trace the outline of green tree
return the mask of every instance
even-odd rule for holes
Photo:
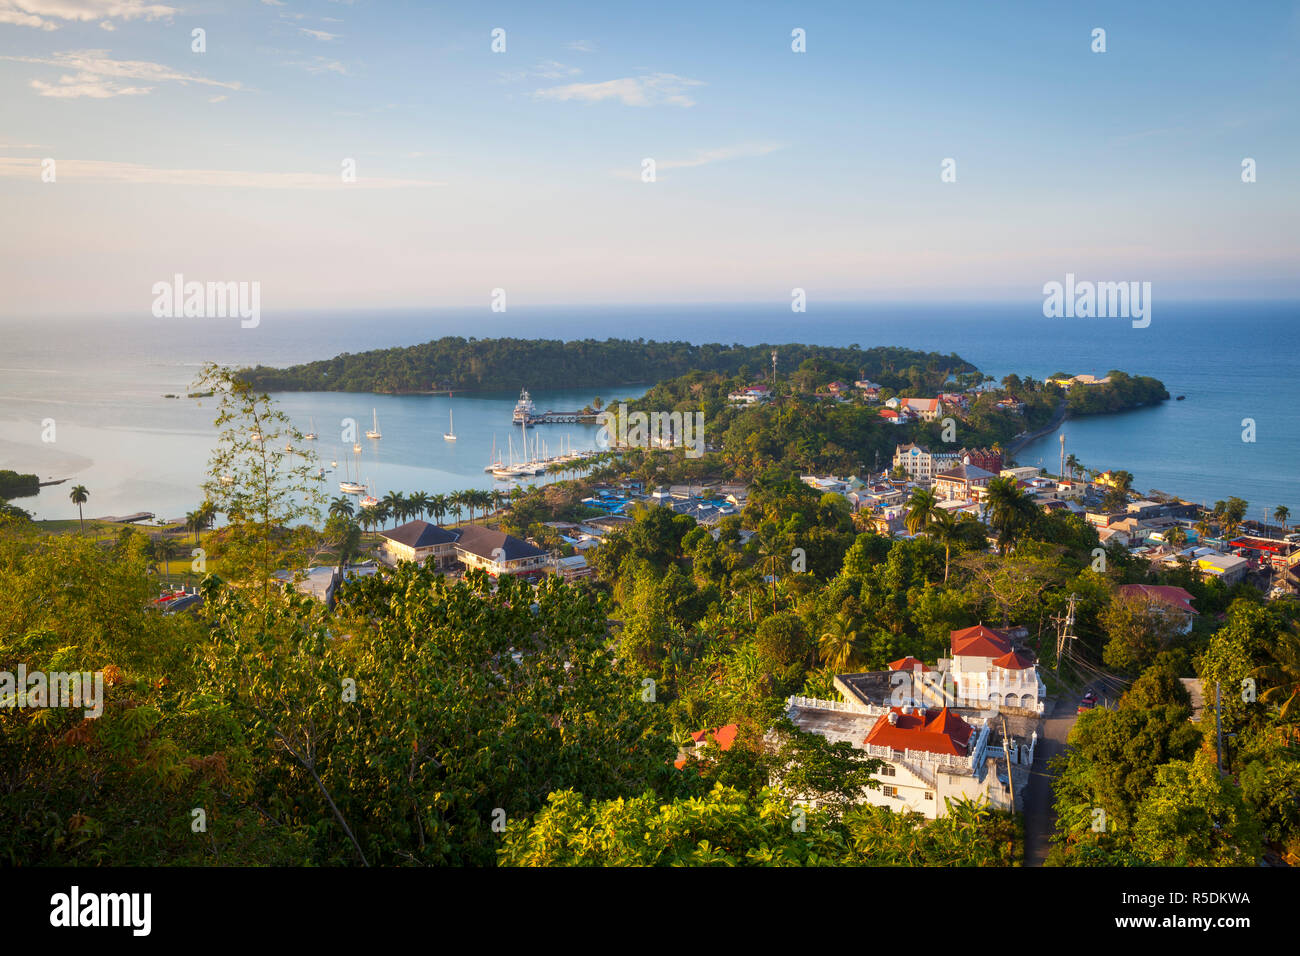
[[[1137,851],[1155,864],[1170,866],[1248,866],[1256,864],[1262,853],[1260,824],[1252,810],[1246,805],[1239,787],[1218,772],[1212,756],[1199,752],[1192,760],[1176,760],[1158,768],[1155,779],[1138,808],[1133,826],[1133,844]]]
[[[84,520],[83,505],[88,499],[89,493],[84,485],[78,484],[71,489],[69,496],[72,503],[77,505],[79,512],[79,518],[81,526],[81,533],[84,534]]]
[[[211,363],[204,368],[191,390],[217,394],[219,403],[214,425],[221,431],[209,462],[209,476],[203,486],[209,500],[231,520],[224,544],[222,569],[231,580],[253,585],[264,603],[269,597],[271,576],[279,556],[275,536],[303,519],[317,520],[324,500],[313,454],[309,449],[293,456],[280,450],[283,443],[301,438],[285,413],[274,406],[268,396],[256,394],[247,383],[228,370]],[[225,475],[234,478],[233,482],[222,480]]]

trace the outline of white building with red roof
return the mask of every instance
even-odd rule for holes
[[[1036,664],[1028,654],[1015,649],[1009,636],[1003,632],[981,625],[950,632],[952,659],[938,661],[938,670],[948,669],[951,673],[954,699],[959,706],[994,707],[1041,714],[1045,707],[1046,687],[1037,671]]]
[[[901,812],[917,812],[931,819],[947,815],[950,801],[969,800],[1003,810],[1011,810],[1013,797],[1018,808],[1023,805],[1023,793],[1037,740],[1036,730],[1020,727],[1001,738],[1002,722],[987,715],[962,714],[952,707],[878,706],[852,701],[847,703],[791,697],[787,715],[801,731],[817,733],[834,742],[847,741],[883,763],[873,776],[880,786],[864,790],[861,801]]]

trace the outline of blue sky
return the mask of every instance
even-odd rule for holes
[[[505,288],[510,304],[785,300],[800,286],[811,301],[1033,300],[1068,271],[1092,280],[1149,280],[1164,299],[1300,297],[1297,100],[1300,83],[1300,6],[1294,3],[1033,3],[783,4],[432,4],[301,0],[189,3],[136,0],[0,0],[0,198],[7,226],[0,234],[0,314],[148,311],[153,283],[181,272],[187,279],[261,282],[263,309],[487,304],[492,288]],[[1241,183],[1242,158],[1258,162],[1258,182]],[[790,51],[793,28],[806,30],[807,53]],[[957,182],[940,182],[941,162],[955,159]],[[342,183],[343,159],[356,160],[358,182]],[[655,183],[639,180],[645,157],[658,164]],[[491,52],[492,29],[506,30],[506,52]],[[1106,53],[1090,50],[1095,27],[1106,29]],[[191,52],[193,28],[206,30],[206,52]],[[40,181],[44,158],[55,159],[56,182]]]

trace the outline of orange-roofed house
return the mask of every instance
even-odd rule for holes
[[[716,746],[719,751],[727,751],[731,749],[738,733],[738,725],[733,723],[715,728],[690,733],[694,746],[690,751],[680,753],[673,764],[680,770],[686,766],[689,753],[699,758],[709,746]]]
[[[1041,714],[1045,707],[1046,687],[1038,674],[1034,658],[1023,651],[1015,649],[1006,633],[981,625],[950,632],[952,655],[950,666],[955,703],[961,706],[980,707],[996,706],[1014,712]]]
[[[849,698],[841,702],[791,697],[787,717],[804,732],[817,733],[834,743],[846,742],[883,763],[873,776],[880,786],[862,791],[860,801],[902,812],[917,812],[932,820],[949,813],[948,802],[967,799],[1001,809],[1011,809],[1014,793],[1007,774],[1013,774],[1016,807],[1023,807],[1023,794],[1037,742],[1037,718],[1020,718],[1008,728],[1003,719],[986,712],[964,711],[945,706],[878,706]]]
[[[865,801],[873,805],[920,813],[931,819],[946,815],[948,800],[972,799],[1002,809],[1011,808],[1011,788],[1007,785],[1005,761],[1000,766],[1001,748],[990,748],[991,728],[988,718],[972,723],[948,707],[923,709],[908,706],[892,708],[876,718],[861,747],[886,765],[875,776],[882,786],[866,792]],[[1026,758],[1032,763],[1032,748]]]

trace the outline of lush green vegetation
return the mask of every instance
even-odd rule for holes
[[[1070,415],[1102,414],[1122,411],[1155,404],[1169,399],[1170,395],[1162,382],[1154,378],[1145,376],[1131,376],[1121,371],[1113,370],[1108,373],[1109,382],[1097,385],[1076,385],[1068,390],[1067,402]]]
[[[476,571],[457,583],[412,565],[342,586],[333,611],[270,581],[271,571],[358,552],[364,543],[355,512],[336,501],[318,530],[310,469],[277,452],[290,428],[266,397],[210,368],[204,378],[222,398],[207,500],[185,523],[211,562],[196,615],[164,616],[149,607],[158,545],[133,528],[107,540],[74,532],[48,536],[29,520],[0,518],[0,670],[102,670],[108,688],[102,718],[62,709],[15,709],[0,722],[0,858],[9,864],[644,865],[1007,865],[1021,860],[1020,818],[962,804],[937,821],[859,804],[878,764],[853,746],[802,733],[784,718],[789,694],[834,698],[833,676],[912,655],[930,663],[946,652],[949,631],[979,622],[1023,625],[1054,688],[1100,679],[1128,688],[1114,709],[1099,708],[1080,719],[1054,785],[1060,825],[1053,861],[1064,864],[1251,864],[1266,850],[1299,858],[1300,639],[1296,611],[1241,584],[1229,590],[1185,567],[1156,573],[1115,546],[1097,561],[1098,533],[1079,518],[1038,510],[1011,481],[991,487],[989,524],[948,516],[924,493],[908,505],[906,541],[863,530],[840,497],[811,490],[785,464],[794,453],[756,429],[755,480],[745,509],[710,530],[664,507],[641,507],[590,556],[598,575],[577,584],[492,582]],[[501,527],[547,540],[544,522],[582,517],[590,480],[629,476],[652,482],[693,468],[731,478],[727,451],[690,462],[679,452],[620,452],[591,463],[592,472],[520,495],[499,518]],[[1186,587],[1201,613],[1190,633],[1117,594],[1118,585],[1141,581]],[[1195,724],[1179,677],[1235,689],[1224,695],[1225,777],[1214,769],[1212,715]],[[1058,662],[1052,621],[1074,597],[1076,639]],[[734,746],[687,749],[693,732],[735,723]],[[385,504],[392,520],[451,505],[408,494]],[[467,509],[501,504],[460,496]]]
[[[35,474],[24,474],[6,469],[0,469],[0,499],[31,496],[39,494],[39,477]]]
[[[572,341],[446,337],[421,345],[349,354],[279,370],[260,366],[242,372],[243,379],[262,391],[324,391],[421,392],[437,389],[511,390],[530,384],[581,382],[596,387],[655,382],[692,371],[717,372],[746,379],[764,376],[770,366],[771,345],[751,346],[609,339]],[[891,347],[839,348],[791,344],[778,346],[784,368],[813,360],[824,364],[849,381],[862,376],[906,376],[909,369],[943,370],[943,374],[973,371],[973,366],[958,357]]]

